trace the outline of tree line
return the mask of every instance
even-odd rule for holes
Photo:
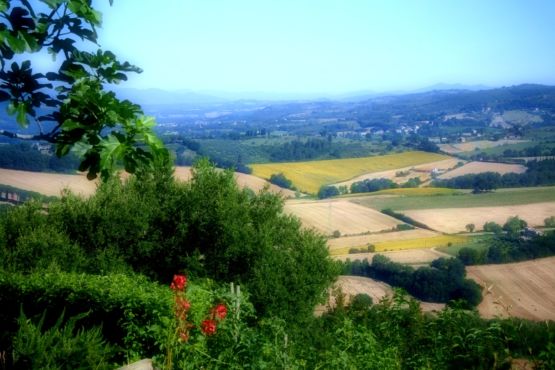
[[[463,301],[466,307],[474,307],[479,304],[482,298],[480,286],[473,281],[465,278],[466,273],[462,262],[454,258],[447,259],[441,258],[433,261],[430,267],[421,267],[417,269],[407,265],[393,262],[384,255],[375,255],[370,264],[367,259],[344,262],[344,273],[350,275],[364,276],[385,282],[393,286],[402,288],[417,298],[425,301],[446,303],[457,300]]]
[[[491,191],[500,188],[555,185],[555,159],[547,159],[545,160],[528,162],[526,172],[521,174],[513,173],[500,174],[495,172],[488,172],[477,174],[469,174],[444,180],[434,180],[433,185],[437,187],[441,187],[465,189],[471,189],[475,192]]]

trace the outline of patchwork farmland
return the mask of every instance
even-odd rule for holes
[[[450,159],[450,157],[444,155],[433,153],[414,151],[371,157],[355,158],[301,162],[279,163],[255,164],[250,166],[253,171],[253,175],[266,179],[270,178],[272,174],[283,173],[300,191],[315,194],[322,185],[327,185],[349,180],[365,174],[398,169],[418,165]]]
[[[335,186],[345,186],[350,187],[351,184],[358,181],[385,178],[389,179],[399,184],[405,183],[410,179],[416,177],[420,179],[423,182],[429,181],[434,170],[444,172],[455,167],[461,160],[454,158],[450,158],[419,165],[393,169],[385,171],[375,172],[361,175],[347,181],[344,181],[333,184]]]

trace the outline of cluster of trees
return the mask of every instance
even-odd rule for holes
[[[555,185],[555,159],[548,159],[540,161],[532,161],[527,163],[527,170],[524,174],[509,173],[501,175],[499,173],[491,172],[476,174],[469,174],[445,180],[434,180],[434,186],[451,188],[472,189],[476,192],[490,191],[498,188],[513,187],[540,186]]]
[[[464,265],[460,260],[453,258],[449,259],[441,258],[433,261],[430,267],[421,267],[417,269],[407,265],[393,262],[384,255],[375,255],[370,264],[367,260],[347,261],[344,265],[344,272],[351,275],[364,276],[383,281],[395,287],[403,288],[415,297],[424,301],[439,302],[448,302],[458,300],[463,301],[466,307],[473,307],[479,304],[482,298],[481,293],[481,288],[473,281],[465,278],[465,270]]]
[[[459,260],[466,265],[490,264],[507,263],[516,262],[546,257],[555,255],[555,232],[551,231],[543,235],[521,238],[513,236],[510,232],[507,234],[497,234],[489,243],[487,247],[480,249],[465,247],[460,249],[457,256]]]
[[[80,163],[80,159],[72,154],[66,156],[62,158],[58,158],[57,156],[44,154],[34,148],[30,143],[23,142],[16,144],[10,144],[0,145],[0,168],[5,168],[19,170],[33,171],[70,172],[74,172]]]
[[[278,186],[288,189],[293,189],[294,191],[294,187],[292,181],[286,177],[283,173],[279,173],[275,174],[272,174],[270,177],[269,182]]]
[[[373,192],[386,189],[403,188],[412,188],[417,187],[421,184],[421,180],[417,177],[409,179],[405,184],[400,185],[391,180],[386,178],[372,179],[367,179],[360,181],[355,182],[351,184],[350,189],[351,193],[358,193]]]
[[[275,162],[286,161],[297,161],[317,158],[330,155],[330,154],[333,149],[332,138],[330,135],[327,139],[317,138],[310,138],[306,141],[296,140],[282,144],[278,146],[274,146],[269,149],[270,159]],[[338,154],[331,156],[339,156]]]
[[[430,228],[426,225],[402,213],[398,212],[395,211],[390,208],[386,208],[386,209],[381,210],[382,213],[400,220],[406,223],[415,227],[426,229]],[[397,229],[399,229],[399,225],[398,224]]]

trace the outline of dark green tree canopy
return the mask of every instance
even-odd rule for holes
[[[10,131],[0,127],[0,135],[18,139],[47,141],[56,145],[56,154],[61,157],[67,154],[73,147],[83,158],[79,170],[88,171],[88,178],[95,178],[99,172],[103,178],[108,178],[117,163],[122,163],[127,171],[133,173],[139,166],[152,164],[156,158],[167,158],[168,154],[161,142],[153,133],[154,119],[144,117],[140,107],[126,100],[120,101],[114,93],[105,89],[106,85],[118,83],[127,79],[126,73],[142,71],[128,62],[120,63],[112,52],[99,50],[92,52],[81,50],[77,45],[97,45],[96,29],[101,23],[101,14],[92,7],[90,0],[43,0],[31,2],[27,0],[0,0],[0,102],[8,102],[8,113],[13,115],[21,128],[30,130],[32,124],[39,133],[23,134],[15,130]],[[50,54],[58,63],[54,70],[45,73],[33,72],[32,54]]]

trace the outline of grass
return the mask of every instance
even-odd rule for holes
[[[375,252],[391,251],[413,249],[419,249],[439,247],[445,247],[450,243],[454,245],[463,245],[468,243],[468,239],[466,236],[454,235],[440,235],[424,238],[400,240],[391,240],[374,243],[375,248]],[[330,251],[330,255],[343,255],[349,253],[349,249],[354,248],[366,247],[366,245],[361,246],[352,246],[334,249]]]
[[[300,191],[315,194],[321,186],[348,180],[363,174],[388,170],[433,162],[449,158],[448,156],[432,153],[414,151],[408,152],[369,157],[301,162],[254,164],[250,166],[254,175],[262,178],[269,179],[272,174],[279,173],[283,173]]]
[[[438,247],[437,249],[442,252],[449,254],[456,257],[460,249],[465,248],[469,248],[477,250],[481,250],[487,247],[487,244],[492,240],[493,236],[488,234],[486,235],[481,235],[471,236],[467,237],[467,241],[465,243],[455,244],[451,246],[446,246]]]
[[[536,187],[534,188],[499,189],[490,193],[476,194],[466,193],[455,195],[404,196],[394,197],[378,197],[370,195],[365,197],[360,197],[350,200],[353,202],[371,208],[378,210],[389,208],[396,210],[435,209],[436,208],[463,208],[514,205],[555,201],[555,187]]]

